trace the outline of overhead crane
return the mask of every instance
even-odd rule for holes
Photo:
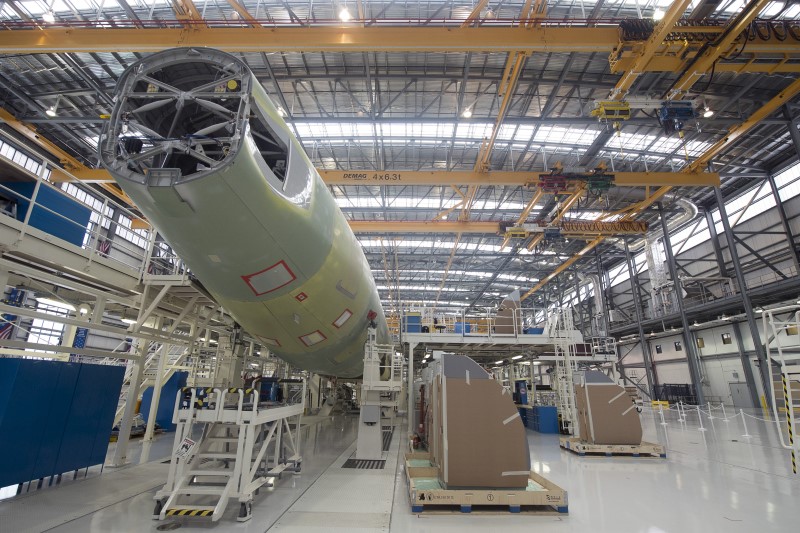
[[[800,78],[790,84],[742,123],[729,129],[728,135],[722,138],[697,159],[686,166],[685,171],[697,171],[710,165],[713,158],[731,145],[762,120],[776,111],[800,92]],[[560,265],[552,272],[543,278],[532,288],[522,295],[521,300],[526,299],[546,285],[550,281],[563,272],[602,242],[606,237],[598,236],[597,238],[589,242],[575,255]],[[631,220],[660,199],[672,189],[668,186],[662,186],[651,194],[645,199],[627,208],[605,215],[604,220],[611,218],[619,217],[618,220]]]
[[[512,222],[472,221],[348,221],[351,228],[356,234],[375,233],[406,233],[410,234],[429,233],[484,234],[495,234],[512,238],[526,238],[532,235],[542,235],[549,229],[557,230],[560,236],[573,238],[624,235],[641,235],[647,231],[647,223],[636,221],[587,221],[569,220],[546,225],[528,224],[517,225]]]
[[[251,25],[242,26],[242,21],[214,21],[213,28],[198,15],[189,14],[158,22],[114,20],[114,27],[96,28],[98,21],[61,21],[52,25],[38,21],[14,23],[6,21],[0,46],[1,54],[103,52],[155,52],[174,47],[207,46],[231,52],[387,52],[410,51],[448,52],[608,53],[611,73],[681,72],[698,56],[710,37],[719,37],[726,29],[717,23],[681,21],[670,28],[661,39],[650,40],[654,30],[651,26],[644,31],[630,31],[624,24],[583,27],[572,21],[543,19],[519,32],[499,25],[471,27],[443,26],[328,26],[282,27],[273,21],[244,17]],[[718,57],[715,67],[716,72],[800,73],[800,26],[790,25],[775,29],[763,25],[774,22],[764,21],[758,23],[754,39],[748,39],[744,25],[739,33],[730,32],[725,40],[703,54],[705,58]],[[643,51],[651,49],[648,60],[639,68],[635,68]],[[703,64],[696,64],[691,73],[704,73]]]

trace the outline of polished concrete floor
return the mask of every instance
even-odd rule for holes
[[[559,449],[557,436],[528,432],[533,469],[569,491],[569,515],[514,515],[506,513],[411,513],[400,453],[401,431],[396,431],[384,470],[364,471],[339,468],[354,451],[356,418],[342,417],[318,420],[303,429],[303,473],[285,478],[257,497],[251,522],[237,523],[233,504],[221,521],[213,524],[196,519],[151,520],[154,493],[165,481],[167,465],[160,462],[172,443],[166,434],[153,447],[150,463],[112,470],[23,495],[0,502],[0,532],[148,532],[172,523],[182,531],[397,531],[480,531],[501,527],[503,531],[676,533],[681,532],[797,532],[800,522],[800,477],[792,474],[789,452],[780,448],[775,424],[745,416],[748,438],[740,417],[722,421],[720,411],[712,411],[714,419],[702,414],[705,431],[701,431],[697,412],[689,412],[686,422],[679,422],[675,412],[667,413],[662,427],[658,412],[642,414],[646,440],[667,445],[668,459],[581,457]]]

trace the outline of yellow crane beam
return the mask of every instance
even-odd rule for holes
[[[67,28],[49,27],[33,30],[4,30],[0,45],[0,54],[25,53],[128,52],[154,52],[175,47],[206,46],[230,52],[383,52],[406,51],[457,52],[591,52],[609,53],[618,43],[618,31],[616,27],[537,26],[520,29],[494,26],[457,28],[453,27],[322,26],[277,28],[268,26],[244,27],[220,27],[194,26],[190,30],[177,26],[170,28]]]
[[[423,221],[348,221],[351,228],[356,234],[383,233],[405,233],[412,234],[435,233],[474,234],[500,234],[502,230],[501,224],[497,222],[485,221],[437,221],[433,222]],[[641,235],[647,231],[647,223],[629,220],[608,222],[596,221],[568,221],[552,224],[560,229],[561,236],[591,239],[598,236],[633,235]],[[541,236],[542,232],[536,232],[536,237]]]
[[[552,224],[556,224],[565,216],[568,211],[583,195],[586,189],[586,182],[580,182],[574,188],[570,196],[563,201],[559,207],[559,210],[555,217],[549,222]],[[528,250],[531,250],[545,237],[541,234],[534,237],[528,245]]]
[[[593,249],[603,241],[606,237],[597,237],[597,238],[586,244],[582,250],[557,267],[554,271],[543,278],[532,288],[521,296],[521,301],[526,299],[546,285],[546,284],[568,268],[580,259],[587,253]]]
[[[434,186],[466,185],[497,186],[524,186],[530,184],[533,177],[539,175],[535,172],[503,171],[480,172],[476,171],[394,171],[388,172],[330,170],[318,169],[323,181],[328,185],[384,185],[407,186],[411,185]],[[720,176],[718,172],[616,172],[614,182],[616,186],[638,187],[657,186],[715,187],[720,185]],[[82,181],[97,183],[113,182],[113,178],[103,169],[91,169],[85,167],[72,170],[72,176]],[[53,175],[53,181],[71,181],[71,177],[65,174]]]
[[[517,223],[518,226],[524,224],[532,210],[544,194],[544,193],[541,189],[537,189],[533,196],[524,209],[518,218]],[[501,245],[501,250],[505,248],[510,240],[510,235],[506,234],[506,235]]]
[[[489,26],[459,28],[451,27],[393,27],[357,26],[281,27],[263,26],[240,7],[241,17],[252,24],[246,27],[207,27],[190,0],[175,0],[172,5],[177,13],[173,28],[108,28],[35,26],[31,28],[4,30],[0,46],[0,53],[128,52],[132,50],[154,52],[174,47],[208,46],[232,52],[380,52],[403,51],[460,52],[593,52],[610,54],[611,72],[632,71],[647,41],[619,41],[617,27],[558,27],[537,25],[525,26],[521,33],[509,27]],[[725,63],[726,56],[734,53],[743,38],[738,36],[727,50],[720,46],[721,59],[716,66],[716,71],[749,72],[797,72],[800,68],[795,60],[800,54],[800,43],[791,39],[779,40],[773,36],[768,39],[749,41],[741,61]],[[663,42],[642,71],[680,71],[694,58],[703,42],[679,39]],[[679,27],[680,34],[717,35],[723,30],[718,26]]]
[[[703,154],[687,166],[685,170],[690,172],[702,170],[707,167],[711,160],[762,120],[766,118],[776,111],[782,106],[787,103],[800,92],[800,79],[797,79],[781,91],[774,97],[750,116],[743,123],[731,127],[726,135],[711,147]]]
[[[500,226],[499,222],[475,221],[437,221],[433,222],[423,221],[354,221],[350,220],[349,224],[354,233],[445,233],[468,234],[496,234],[500,232]]]
[[[718,60],[723,52],[727,51],[752,21],[758,16],[761,11],[771,0],[757,0],[752,4],[744,4],[747,12],[733,19],[722,38],[709,44],[698,58],[687,65],[687,70],[672,86],[668,98],[673,99],[681,98],[694,84],[698,80],[706,74]]]
[[[748,41],[744,51],[741,51],[742,37],[737,38],[727,49],[722,50],[715,68],[717,72],[725,71],[740,72],[796,72],[798,68],[796,60],[800,54],[800,41],[786,38],[782,41],[772,36],[764,40],[759,38],[752,41]],[[679,72],[688,67],[690,63],[697,56],[706,40],[691,41],[677,40],[663,43],[644,69],[648,72]],[[621,73],[632,69],[647,41],[624,41],[609,60],[611,73]]]
[[[428,186],[471,185],[523,186],[535,180],[539,172],[494,171],[482,172],[473,170],[469,171],[354,171],[317,169],[326,185],[424,185]],[[614,172],[614,183],[618,186],[659,186],[663,185],[678,186],[720,186],[720,177],[718,173],[697,171],[697,172]]]
[[[104,175],[109,177],[100,182],[100,186],[127,205],[133,205],[132,201],[113,181],[105,170],[89,169],[74,157],[37,132],[33,126],[22,122],[5,109],[0,108],[0,120],[16,131],[29,141],[47,151],[55,157],[65,170],[54,168],[51,175],[52,181],[66,181],[71,180],[66,173],[78,175],[83,177]]]
[[[610,100],[619,100],[623,98],[636,80],[646,69],[648,64],[661,46],[664,41],[674,28],[676,23],[683,15],[692,0],[675,0],[669,8],[662,19],[656,26],[651,35],[641,48],[631,67],[625,71],[610,95]]]

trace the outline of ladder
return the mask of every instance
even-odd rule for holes
[[[556,362],[554,374],[558,413],[560,417],[560,431],[565,434],[574,434],[577,421],[573,375],[577,368],[574,358],[576,354],[576,345],[578,341],[577,332],[574,327],[572,309],[556,309],[551,334],[555,349]]]
[[[158,365],[158,355],[163,347],[162,344],[150,341],[148,352],[142,372],[142,380],[139,386],[139,390],[141,391],[154,385],[156,377]],[[160,378],[162,387],[174,373],[189,353],[185,346],[175,345],[170,345],[170,349],[167,355],[168,359],[167,358],[164,375]],[[119,423],[124,412],[130,388],[130,382],[133,376],[134,365],[132,361],[129,361],[124,376],[114,420],[114,425]],[[138,400],[138,393],[137,396],[134,401]]]
[[[769,380],[771,391],[771,411],[778,422],[781,447],[790,450],[793,474],[797,474],[797,460],[800,455],[800,438],[797,434],[797,419],[800,414],[800,341],[794,339],[800,332],[800,306],[792,306],[776,309],[766,310],[763,315],[765,335],[764,344],[770,373]],[[779,316],[789,314],[788,318],[780,319]]]
[[[155,495],[156,503],[152,518],[160,520],[173,516],[208,518],[214,523],[222,517],[230,501],[236,497],[240,503],[237,521],[246,521],[252,517],[252,503],[255,495],[263,485],[272,486],[273,480],[281,477],[284,471],[300,472],[299,436],[300,420],[305,405],[306,383],[303,379],[299,393],[286,396],[299,400],[293,404],[287,403],[259,402],[259,389],[186,387],[179,391],[173,415],[173,422],[177,424],[172,457],[167,482]],[[197,424],[204,424],[202,434],[197,443],[193,439],[194,429]],[[297,416],[293,429],[288,420]],[[285,380],[280,383],[301,383],[297,380]]]

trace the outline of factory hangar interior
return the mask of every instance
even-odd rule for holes
[[[793,1],[629,0],[322,1],[276,0],[5,0],[0,7],[0,436],[0,531],[244,530],[249,531],[386,530],[695,531],[788,531],[797,526],[800,390],[799,118],[800,4]]]

